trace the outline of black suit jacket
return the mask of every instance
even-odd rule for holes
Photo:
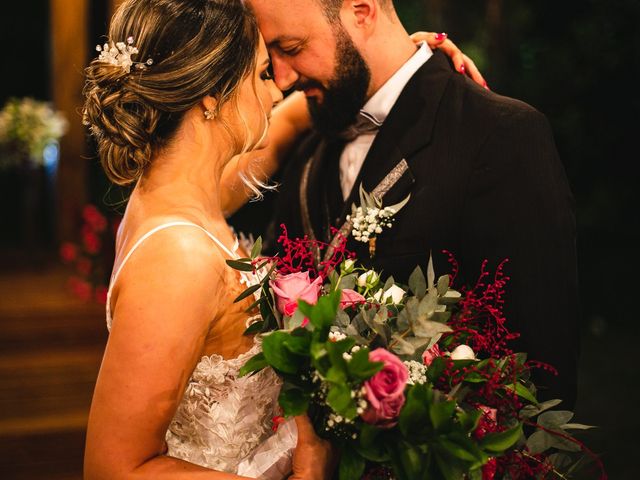
[[[308,159],[313,157],[307,195],[312,226],[318,239],[327,239],[328,224],[339,226],[358,199],[358,187],[360,183],[370,192],[403,157],[410,167],[384,198],[384,205],[395,204],[411,192],[411,200],[395,217],[395,225],[378,236],[375,259],[369,260],[368,245],[350,239],[348,246],[363,261],[405,283],[416,265],[426,266],[429,253],[433,251],[437,275],[450,272],[441,250],[453,252],[461,267],[456,286],[475,284],[483,259],[492,270],[505,258],[509,259],[505,272],[511,279],[507,285],[506,310],[508,328],[522,334],[515,348],[529,353],[529,358],[550,363],[560,371],[558,377],[539,372],[536,376],[542,398],[564,398],[563,406],[571,409],[575,400],[578,342],[578,307],[574,217],[572,196],[546,117],[527,104],[489,92],[453,70],[444,54],[437,52],[408,82],[378,133],[347,201],[343,203],[338,181],[338,156],[342,146],[313,133],[301,142],[285,172],[274,218],[267,237],[270,246],[281,222],[287,225],[290,237],[303,236],[300,206],[300,183],[302,171]]]

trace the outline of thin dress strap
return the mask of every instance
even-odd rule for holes
[[[236,252],[239,243],[236,237],[233,250],[229,250],[224,244],[206,229],[192,222],[176,221],[159,225],[146,233],[136,241],[116,270],[111,277],[106,300],[106,314],[107,326],[110,331],[112,322],[111,309],[110,304],[112,289],[118,277],[126,263],[137,248],[149,237],[159,231],[170,227],[179,226],[190,226],[195,227],[201,230],[219,246],[230,258],[235,259],[239,258]]]

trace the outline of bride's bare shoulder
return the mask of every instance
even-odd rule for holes
[[[227,267],[224,254],[204,231],[196,226],[185,224],[174,224],[157,230],[146,238],[139,244],[123,266],[112,293],[115,317],[120,317],[113,324],[127,322],[123,317],[135,317],[137,323],[143,317],[154,323],[157,319],[168,318],[178,318],[211,319],[218,315],[220,293],[224,288]]]

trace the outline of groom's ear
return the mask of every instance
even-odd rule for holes
[[[347,3],[348,10],[353,26],[357,28],[367,28],[374,24],[379,13],[380,7],[378,0],[348,0]]]

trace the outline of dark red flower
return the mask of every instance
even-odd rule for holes
[[[71,277],[69,280],[69,286],[73,294],[74,294],[83,301],[87,301],[91,299],[92,295],[92,287],[87,281],[80,279],[76,277]]]
[[[66,242],[61,245],[60,250],[60,255],[63,261],[68,263],[74,261],[77,257],[77,247],[74,243]]]
[[[106,304],[107,300],[108,289],[104,286],[97,286],[95,290],[94,295],[96,302],[100,303],[101,304]]]
[[[97,208],[90,204],[84,207],[82,216],[84,220],[91,228],[97,232],[102,232],[106,229],[107,225],[107,220]]]

